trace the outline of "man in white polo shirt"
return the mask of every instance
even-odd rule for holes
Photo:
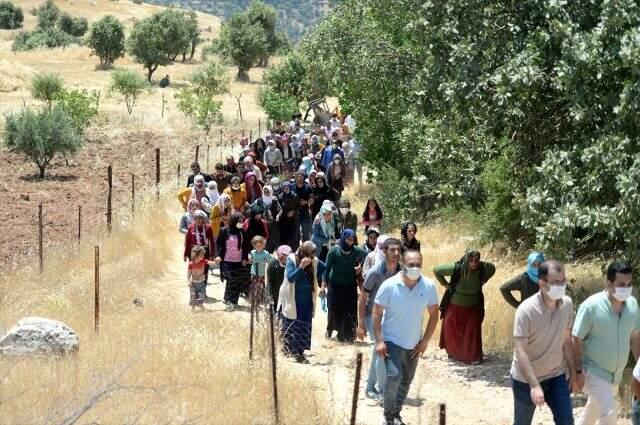
[[[384,425],[404,425],[400,413],[415,373],[419,357],[424,353],[437,325],[438,315],[438,297],[434,282],[421,276],[422,256],[418,251],[409,250],[404,253],[402,272],[384,281],[376,293],[373,316],[376,345],[376,352],[385,362],[387,377],[383,392],[384,396]],[[429,310],[429,319],[424,335],[421,331],[425,309]]]

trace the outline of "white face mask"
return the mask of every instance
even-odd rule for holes
[[[549,289],[550,290],[546,291],[547,296],[553,300],[559,300],[565,295],[566,289],[566,284],[562,284],[564,285],[550,285]]]
[[[623,302],[627,300],[632,294],[632,288],[630,287],[616,287],[614,293],[612,294],[614,298],[618,301]]]
[[[346,215],[348,213],[349,209],[350,208],[340,208],[340,210],[341,214]]]
[[[242,229],[243,227],[243,223],[239,222],[236,224],[236,228],[238,229]]]
[[[419,267],[409,267],[405,268],[405,273],[407,277],[411,280],[417,280],[420,278],[421,274],[421,268]]]

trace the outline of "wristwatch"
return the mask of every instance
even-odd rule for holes
[[[576,374],[582,374],[582,369],[578,369],[580,370],[576,370]]]

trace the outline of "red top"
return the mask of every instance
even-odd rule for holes
[[[200,245],[208,248],[208,258],[204,258],[212,260],[214,258],[215,250],[215,242],[212,229],[210,224],[204,224],[198,228],[198,234],[196,234],[196,224],[194,222],[188,226],[187,234],[185,236],[185,247],[184,256],[190,258],[192,247]],[[204,238],[203,235],[203,229],[204,231]]]

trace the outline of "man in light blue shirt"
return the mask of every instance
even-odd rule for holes
[[[377,355],[384,359],[387,372],[387,378],[383,390],[384,400],[383,404],[385,425],[404,425],[400,413],[414,376],[419,357],[424,353],[437,325],[438,315],[438,298],[435,284],[421,275],[422,257],[419,251],[408,250],[404,253],[402,272],[384,281],[376,293],[373,316]],[[422,331],[423,316],[427,308],[429,312],[429,319],[424,335]]]
[[[632,268],[623,262],[613,262],[609,267],[607,273],[607,286],[604,291],[591,296],[580,305],[572,331],[577,373],[577,384],[579,391],[583,388],[589,399],[581,416],[576,425],[616,425],[618,418],[616,399],[617,388],[621,381],[631,346],[636,360],[640,351],[640,311],[636,299],[631,295],[632,287]]]

